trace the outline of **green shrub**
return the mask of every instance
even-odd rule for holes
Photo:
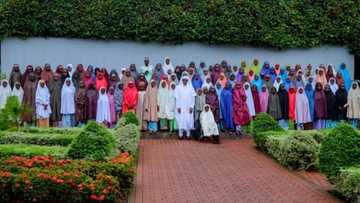
[[[315,167],[317,160],[320,146],[313,137],[305,134],[294,134],[296,135],[274,136],[269,136],[265,144],[266,147],[269,154],[286,167],[292,170],[304,170]]]
[[[104,127],[100,125],[93,121],[90,121],[79,135],[72,142],[69,149],[68,156],[74,159],[83,159],[83,158],[91,160],[103,160],[108,158],[113,155],[116,151],[115,150],[116,146],[115,145],[115,141],[111,133]]]
[[[67,147],[55,146],[41,146],[37,145],[19,144],[3,144],[5,145],[0,145],[0,157],[8,157],[13,155],[29,157],[43,155],[50,155],[59,158],[64,158],[66,155],[68,149]]]
[[[117,124],[116,129],[122,126],[125,126],[129,124],[133,124],[137,126],[139,126],[139,121],[135,113],[131,112],[127,112],[122,115],[122,116],[119,120]]]
[[[128,125],[121,127],[117,128],[115,131],[115,137],[117,144],[118,149],[122,151],[126,151],[133,155],[136,155],[140,138],[140,134],[138,126],[137,126],[133,124],[128,124]]]
[[[15,96],[11,96],[7,98],[7,101],[4,109],[1,110],[0,115],[0,130],[6,130],[10,128],[17,128],[20,124],[20,116],[23,110],[23,109],[17,97]]]
[[[5,132],[0,132],[0,144],[27,144],[48,145],[54,145],[67,146],[73,142],[71,141],[77,137],[77,134],[45,134],[29,133],[17,132],[13,132],[3,131]]]
[[[256,115],[252,125],[254,130],[253,129],[253,133],[256,135],[257,133],[269,131],[284,131],[279,125],[277,121],[275,121],[269,114],[263,113],[259,113],[261,114]]]
[[[71,134],[72,135],[77,135],[84,129],[76,127],[68,128],[46,128],[28,127],[20,127],[19,129],[13,130],[10,129],[9,131],[24,132],[22,133],[33,134],[63,134],[67,135]]]
[[[326,134],[324,132],[316,130],[307,130],[303,131],[305,130],[297,131],[299,130],[295,130],[293,131],[289,131],[288,133],[292,135],[299,135],[299,134],[313,137],[314,138],[316,142],[320,144],[321,143],[325,140],[326,136]]]
[[[360,168],[358,167],[349,167],[351,168],[342,169],[340,170],[335,182],[335,190],[338,192],[343,196],[350,202],[360,202]]]
[[[267,131],[269,132],[264,132],[258,133],[254,136],[254,140],[257,148],[258,148],[264,152],[267,152],[268,150],[266,144],[267,141],[270,136],[273,137],[279,136],[283,136],[287,134],[286,133],[285,131]]]
[[[350,125],[343,123],[337,125],[337,127],[333,129],[325,139],[326,140],[322,143],[319,158],[319,164],[320,170],[324,173],[330,178],[335,177],[339,171],[343,167],[349,167],[356,164],[360,164],[360,136]]]

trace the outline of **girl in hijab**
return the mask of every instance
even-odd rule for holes
[[[164,63],[163,65],[163,69],[165,73],[168,73],[168,70],[171,70],[172,72],[174,71],[174,67],[173,66],[170,58],[169,57],[165,57]]]
[[[269,94],[267,89],[265,85],[263,85],[263,86],[260,93],[259,97],[260,105],[260,112],[267,112],[268,106]]]
[[[146,130],[146,126],[142,121],[143,115],[144,109],[143,111],[144,105],[144,99],[145,93],[147,89],[148,85],[148,83],[146,79],[144,74],[140,74],[140,75],[137,81],[136,82],[136,87],[138,91],[137,102],[136,113],[140,123],[140,126],[142,130]]]
[[[135,64],[130,64],[129,68],[131,75],[134,80],[138,80],[137,79],[139,75],[139,73],[138,72]]]
[[[169,130],[170,132],[174,132],[177,128],[176,119],[175,120],[176,106],[176,101],[175,97],[176,83],[171,83],[170,86],[170,88],[168,92],[168,96],[167,100],[168,100],[167,104],[168,110],[166,111],[167,113],[167,118],[169,122]]]
[[[125,113],[129,111],[136,112],[137,112],[138,96],[138,92],[133,81],[130,81],[128,85],[129,86],[125,88],[123,94],[123,104],[122,113]],[[143,106],[143,102],[141,105]],[[140,120],[139,120],[140,122],[142,121]],[[140,118],[139,116],[138,119]],[[141,125],[140,126],[141,128]]]
[[[250,84],[251,83],[246,82],[245,84],[244,82],[244,87],[246,98],[246,104],[251,117],[254,117],[256,114],[254,103],[254,99],[253,98],[251,89]]]
[[[308,99],[304,91],[303,87],[299,87],[296,94],[296,106],[295,104],[296,117],[295,121],[296,121],[298,131],[299,130],[304,130],[304,124],[307,123],[311,122],[310,111]]]
[[[241,82],[242,81],[245,74],[244,73],[244,69],[240,68],[237,74],[236,75],[236,80],[237,82]]]
[[[91,73],[91,72],[86,71],[83,79],[84,84],[86,88],[88,88],[90,84],[95,82],[95,80],[93,80]]]
[[[336,100],[336,107],[338,116],[338,120],[343,121],[346,119],[347,108],[345,106],[347,103],[347,97],[348,97],[346,89],[344,84],[341,84],[339,89],[337,90],[335,94]]]
[[[205,104],[202,111],[200,115],[200,122],[204,138],[207,138],[212,137],[213,141],[213,144],[219,144],[219,131],[216,123],[214,117],[213,113],[212,113],[210,105],[206,104]]]
[[[271,76],[271,70],[270,63],[267,61],[265,61],[261,70],[260,75],[261,76],[263,77],[267,75]]]
[[[192,79],[192,85],[194,89],[194,90],[201,89],[203,84],[203,82],[199,74],[195,74],[193,78]]]
[[[75,119],[78,126],[82,126],[86,121],[86,90],[85,83],[82,81],[80,81],[79,86],[76,92],[75,97]]]
[[[114,87],[110,86],[108,91],[108,95],[107,95],[108,97],[110,113],[110,121],[109,126],[111,127],[115,126],[117,119],[117,115],[115,109],[115,104]]]
[[[26,111],[23,112],[22,117],[22,121],[26,124],[32,124],[34,121],[36,110],[35,99],[37,83],[36,82],[36,78],[34,73],[29,73],[28,79],[26,81],[24,87],[24,94],[22,104],[26,110]]]
[[[96,118],[97,106],[98,94],[95,87],[94,83],[91,83],[88,88],[86,94],[86,104],[87,120],[95,120]]]
[[[60,75],[57,73],[55,73],[52,79],[52,80],[49,81],[48,86],[49,91],[50,95],[50,105],[52,108],[52,113],[50,117],[50,121],[52,126],[57,127],[59,127],[59,125],[62,119],[61,114],[61,91],[63,84],[61,80],[61,75]]]
[[[270,90],[267,113],[271,116],[276,120],[278,121],[282,118],[282,114],[281,109],[279,97],[274,86]]]
[[[255,110],[256,114],[260,113],[261,112],[261,108],[260,103],[259,93],[256,86],[254,85],[251,86],[251,91],[254,103]]]
[[[24,85],[25,83],[28,79],[30,73],[33,73],[34,69],[33,71],[33,66],[31,65],[27,65],[26,68],[25,72],[22,76],[21,81],[21,86],[24,87],[25,87]]]
[[[315,103],[314,96],[314,91],[313,87],[311,83],[307,83],[307,85],[305,87],[305,91],[308,101],[309,105],[309,109],[310,113],[311,121],[314,121],[314,101]]]
[[[47,85],[48,83],[52,78],[53,76],[53,72],[52,72],[50,64],[45,64],[44,69],[41,73],[41,79],[43,79],[46,83]]]
[[[209,88],[213,86],[211,80],[211,79],[209,76],[205,78],[205,82],[203,83],[202,88],[206,88],[211,89]]]
[[[143,126],[147,127],[147,129],[151,132],[149,133],[154,133],[158,131],[157,123],[158,121],[158,116],[157,111],[158,113],[157,98],[157,94],[158,90],[157,89],[157,85],[155,80],[151,80],[150,84],[147,88],[146,92],[144,96],[144,105],[143,122]]]
[[[276,89],[278,92],[279,90],[280,84],[282,84],[281,76],[280,78],[278,75],[278,78],[277,76],[273,85]]]
[[[254,59],[253,62],[252,67],[251,65],[249,72],[250,70],[254,71],[255,74],[259,74],[260,72],[260,63],[258,59]]]
[[[21,104],[23,99],[24,92],[21,86],[21,83],[19,82],[15,82],[14,86],[11,93],[11,96],[16,96],[18,98],[19,104]]]
[[[278,92],[278,96],[281,110],[281,119],[279,120],[279,124],[283,129],[287,130],[288,128],[289,110],[289,96],[287,91],[286,90],[284,85],[280,85],[280,88]],[[271,103],[268,104],[271,105]]]
[[[226,78],[224,73],[220,73],[219,79],[216,81],[221,84],[222,87],[225,87],[227,83],[227,78]]]
[[[323,90],[323,87],[321,83],[319,81],[317,84],[316,82],[316,87],[314,96],[315,104],[314,103],[315,114],[314,119],[315,117],[315,126],[317,129],[321,129],[325,128],[326,124],[325,120],[327,117],[327,105],[326,96]]]
[[[326,97],[327,115],[326,124],[326,128],[334,128],[336,125],[337,116],[336,105],[336,98],[332,91],[331,90],[329,85],[327,84],[325,87],[324,92]]]
[[[0,94],[0,110],[5,108],[7,101],[8,97],[12,96],[11,95],[11,89],[7,80],[3,80],[1,81]]]
[[[168,118],[167,120],[168,111],[170,110],[168,101],[169,99],[169,91],[168,84],[165,80],[161,80],[159,88],[157,98],[158,114],[158,115],[160,122],[160,130],[167,130],[168,128]]]
[[[68,78],[66,79],[61,91],[61,105],[62,123],[62,127],[66,127],[65,128],[69,127],[73,127],[75,122],[74,123],[75,105],[75,87],[73,86],[71,78]]]
[[[106,90],[108,86],[108,82],[105,76],[105,73],[103,71],[99,71],[97,74],[96,80],[95,84],[96,82],[96,90],[99,91],[100,89],[100,88],[104,87],[105,89]]]
[[[334,77],[331,77],[329,80],[329,86],[333,94],[335,95],[337,90],[338,90],[338,84],[337,86],[336,81]]]
[[[154,80],[158,86],[158,84],[162,76],[165,74],[162,68],[162,67],[161,63],[157,63],[159,64],[156,64],[154,71],[151,77],[152,78],[147,78],[147,81]]]
[[[211,74],[212,82],[213,84],[217,84],[216,83],[220,77],[221,71],[220,65],[218,64],[216,64],[214,68],[214,69]],[[221,85],[223,85],[222,83]]]
[[[220,109],[219,102],[219,98],[214,87],[210,87],[209,90],[208,95],[207,93],[205,100],[207,102],[205,103],[209,105],[213,114],[214,118],[217,124],[220,120],[219,115],[219,107]]]
[[[117,70],[111,70],[110,74],[109,83],[109,87],[113,87],[114,90],[116,86],[116,85],[120,80],[120,79],[116,71]]]
[[[120,82],[118,82],[116,86],[115,93],[114,92],[115,105],[115,109],[117,117],[120,118],[122,113],[123,96],[123,84]]]
[[[297,90],[295,88],[291,87],[288,92],[289,102],[289,118],[291,121],[295,121],[295,117],[296,113],[295,114],[296,98]]]
[[[202,89],[198,89],[196,92],[195,101],[195,116],[194,120],[195,124],[195,135],[200,135],[201,133],[200,119],[200,115],[202,111],[204,106],[206,103],[206,95],[204,94]]]
[[[90,75],[92,79],[92,81],[95,81],[96,80],[96,76],[93,65],[89,65],[87,68],[86,72],[90,73]]]
[[[264,79],[263,84],[266,85],[267,89],[270,90],[271,88],[272,86],[273,88],[273,84],[271,80],[270,75],[265,75]],[[275,89],[276,91],[276,88]]]
[[[234,86],[236,82],[236,78],[234,74],[232,73],[230,76],[229,80],[227,81],[233,86]]]
[[[42,69],[41,66],[37,66],[35,69],[34,74],[35,72],[36,79],[37,81],[41,80]]]
[[[258,91],[261,91],[263,84],[261,78],[257,75],[254,76],[254,81],[253,79],[252,84],[256,86]]]
[[[338,85],[339,86],[342,84],[346,85],[345,84],[343,78],[340,72],[337,72],[336,77],[336,82]]]
[[[316,83],[320,83],[322,86],[323,88],[327,83],[327,81],[325,72],[323,68],[319,68],[318,71],[317,75],[316,76]]]
[[[360,118],[360,90],[359,85],[355,80],[352,84],[348,94],[347,104],[344,106],[347,107],[347,117],[350,121],[351,120],[353,128],[355,128],[357,127],[357,123]]]
[[[178,82],[181,78],[182,74],[183,71],[182,71],[180,66],[176,66],[175,71],[176,77],[177,75],[177,77]]]
[[[97,123],[103,124],[108,127],[111,122],[111,116],[109,100],[108,96],[106,93],[106,89],[105,87],[101,87],[99,91],[97,103],[96,120]]]
[[[251,114],[249,113],[249,109],[247,103],[247,96],[243,87],[242,83],[238,82],[237,82],[234,89],[233,94],[233,121],[236,127],[236,131],[237,135],[242,135],[242,131],[241,126],[243,126],[249,123],[251,119]],[[251,95],[250,87],[247,88],[250,92]],[[247,87],[248,86],[250,84],[246,83]]]
[[[37,86],[36,91],[35,101],[36,105],[36,110],[37,126],[40,128],[44,128],[49,127],[49,119],[51,112],[52,114],[50,103],[50,96],[49,91],[44,80],[40,80]]]
[[[230,83],[229,82],[223,90],[222,88],[220,99],[220,109],[221,117],[223,120],[223,127],[229,130],[233,130],[234,129],[233,116],[233,101],[232,88]],[[221,86],[219,82],[218,84]]]
[[[345,87],[346,90],[349,91],[351,87],[351,77],[349,72],[346,67],[346,64],[344,63],[343,62],[338,70],[338,71],[341,75],[344,81]]]
[[[18,64],[14,64],[14,65],[10,74],[9,80],[10,86],[13,89],[16,82],[21,82],[22,77],[19,65]]]

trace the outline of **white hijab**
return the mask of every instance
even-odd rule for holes
[[[275,87],[276,91],[278,91],[280,86],[282,83],[281,77],[277,77],[274,82],[273,86]],[[280,82],[277,81],[278,78],[280,78]]]
[[[36,100],[36,112],[37,118],[49,118],[49,115],[52,113],[50,103],[50,94],[48,88],[45,83],[44,88],[40,86],[40,83],[44,83],[46,82],[44,80],[40,80],[37,85],[35,100]],[[43,105],[48,105],[46,110]]]
[[[169,57],[165,57],[163,66],[162,67],[165,74],[169,74],[168,73],[169,68],[172,72],[174,72],[174,68],[172,64],[171,59]],[[169,59],[170,63],[169,61],[169,64],[166,64],[166,60]]]
[[[74,68],[72,64],[67,64],[66,67],[67,71],[69,66],[71,69],[71,71],[67,73],[69,73],[69,76],[71,79],[74,72]]]
[[[5,107],[7,100],[8,97],[11,96],[11,90],[9,82],[6,80],[2,80],[0,85],[0,109],[6,108]],[[7,86],[5,87],[3,87],[3,82],[7,82]]]
[[[16,82],[12,90],[11,94],[12,96],[16,96],[18,99],[20,104],[22,103],[24,92],[22,87],[21,86],[19,82]],[[17,90],[16,86],[18,83],[20,86],[19,90],[18,88]]]
[[[219,131],[212,112],[210,107],[209,104],[205,104],[203,108],[203,110],[200,115],[200,121],[203,132],[205,137],[208,137],[214,135],[219,135]],[[210,108],[209,109],[206,113],[205,108],[206,107]]]
[[[206,76],[204,81],[202,85],[202,88],[205,88],[210,89],[210,87],[214,86],[212,85],[211,78],[208,76]],[[208,80],[210,78],[210,82],[207,82],[207,78]]]
[[[102,88],[101,87],[98,94],[97,109],[96,118],[96,122],[101,123],[105,122],[103,121],[110,122],[111,122],[110,106],[108,96],[105,91],[104,95],[103,93],[102,95],[101,90],[104,89],[106,89],[102,87]]]
[[[335,95],[337,90],[338,90],[338,84],[337,86],[336,81],[334,77],[333,77],[329,79],[329,81],[328,85],[329,83],[330,88],[334,95]],[[334,82],[332,85],[330,81],[333,80],[334,80]]]
[[[61,93],[61,114],[74,114],[75,112],[75,88],[73,85],[72,80],[68,77],[65,81],[62,88]],[[69,86],[65,83],[68,81],[70,81],[70,85]]]
[[[252,94],[251,90],[251,86],[250,83],[246,82],[245,84],[244,82],[244,88],[246,96],[246,101],[249,111],[249,112],[251,116],[255,116],[256,112],[255,113],[255,108]],[[249,87],[247,90],[245,87],[247,84]]]
[[[162,119],[163,119],[167,118],[167,111],[169,110],[167,107],[169,100],[169,96],[170,96],[169,92],[170,92],[166,81],[162,80],[160,83],[158,91],[157,99],[157,103],[160,108],[159,107],[158,117]],[[162,87],[162,84],[166,84],[166,86],[164,87]]]

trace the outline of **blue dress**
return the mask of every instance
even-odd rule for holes
[[[233,118],[233,105],[232,92],[232,88],[227,87],[222,90],[220,99],[221,113],[224,125],[225,128],[230,129],[234,129]]]
[[[310,115],[313,122],[314,120],[314,101],[315,103],[314,98],[314,91],[311,83],[308,83],[305,87],[305,92],[309,102]]]

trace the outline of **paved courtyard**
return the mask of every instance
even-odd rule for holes
[[[140,157],[137,171],[136,188],[131,198],[132,202],[141,203],[146,202],[157,203],[162,202],[166,203],[173,202],[338,202],[338,200],[326,191],[331,189],[325,178],[318,173],[298,172],[291,172],[280,165],[273,160],[256,149],[251,139],[247,138],[239,140],[222,140],[222,144],[218,145],[193,141],[181,141],[173,139],[142,139],[140,145]]]

